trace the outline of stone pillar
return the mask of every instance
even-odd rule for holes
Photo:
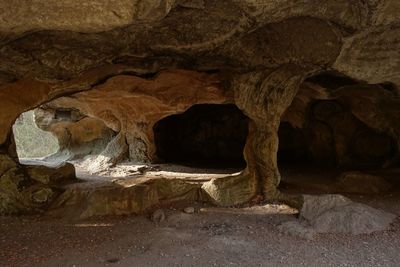
[[[233,83],[235,95],[235,101],[238,106],[250,119],[251,123],[248,140],[245,152],[245,157],[248,164],[246,172],[252,177],[256,177],[258,190],[265,198],[271,199],[275,199],[279,198],[280,194],[277,189],[280,182],[280,175],[277,163],[277,155],[279,143],[278,132],[281,118],[286,109],[288,108],[295,96],[301,83],[309,70],[300,66],[292,65],[284,65],[276,70],[246,74],[239,77]]]

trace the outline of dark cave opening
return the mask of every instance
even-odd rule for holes
[[[398,152],[395,140],[388,135],[371,128],[356,118],[349,109],[334,100],[320,100],[311,102],[304,127],[300,128],[293,127],[289,122],[282,122],[279,131],[278,165],[282,175],[282,182],[279,188],[285,192],[300,193],[360,193],[383,192],[390,189],[395,182],[389,169],[396,166]],[[374,174],[379,176],[368,176]]]
[[[278,158],[278,163],[280,166],[299,165],[311,164],[313,159],[309,150],[308,142],[306,134],[302,129],[295,128],[288,122],[281,122],[278,133],[279,141],[279,146],[277,158]]]
[[[248,133],[248,119],[234,104],[200,104],[193,106],[182,114],[172,115],[161,120],[155,124],[153,129],[157,155],[160,160],[166,163],[175,163],[189,166],[205,168],[234,168],[241,169],[245,167],[246,163],[243,156],[243,151]]]
[[[283,192],[300,193],[363,193],[370,194],[378,192],[386,192],[399,184],[397,177],[400,160],[400,154],[396,140],[388,129],[396,129],[392,124],[397,110],[388,98],[392,95],[396,95],[397,88],[392,83],[368,84],[334,71],[324,71],[306,79],[282,119],[278,134],[279,138],[278,163],[279,169],[282,175],[282,181],[279,187]]]
[[[388,135],[377,131],[369,127],[355,117],[351,111],[335,100],[318,100],[309,105],[306,122],[303,128],[298,128],[294,127],[288,122],[282,122],[278,131],[279,139],[278,162],[280,166],[294,166],[303,165],[323,168],[347,170],[354,169],[379,169],[390,163],[397,153],[396,141]]]

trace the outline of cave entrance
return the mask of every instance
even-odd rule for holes
[[[35,118],[34,109],[23,113],[18,117],[13,126],[13,133],[16,146],[16,149],[19,160],[23,163],[27,161],[37,160],[45,158],[58,152],[60,147],[57,138],[50,132],[40,129],[36,123]]]
[[[17,155],[21,163],[27,165],[44,165],[50,167],[56,167],[66,162],[72,162],[77,163],[84,160],[88,156],[95,156],[100,154],[115,135],[115,133],[110,129],[100,120],[86,116],[77,110],[68,108],[49,108],[44,105],[33,110],[22,113],[13,125],[13,134],[16,146]]]
[[[154,136],[157,155],[161,162],[179,164],[193,167],[206,168],[232,168],[243,169],[246,165],[243,155],[243,151],[248,133],[248,119],[236,105],[230,104],[199,104],[193,106],[183,113],[176,115],[172,115],[161,120],[154,125]]]

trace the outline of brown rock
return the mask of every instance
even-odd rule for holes
[[[340,192],[352,193],[365,194],[374,194],[386,192],[392,188],[391,184],[389,183],[382,177],[361,172],[354,171],[352,172],[346,172],[341,175],[338,179],[338,184]]]
[[[40,187],[55,187],[70,175],[71,170],[56,174],[44,168],[23,167],[16,162],[11,127],[20,114],[43,105],[42,110],[75,111],[81,114],[66,123],[44,116],[38,124],[56,134],[64,148],[58,156],[66,159],[95,153],[84,163],[94,173],[125,160],[144,163],[155,162],[157,158],[153,126],[167,116],[182,113],[195,104],[235,104],[249,119],[248,134],[244,151],[247,168],[238,174],[190,186],[182,182],[158,180],[141,187],[111,189],[123,193],[120,198],[110,194],[107,187],[96,191],[69,188],[53,205],[58,208],[65,205],[75,206],[80,201],[89,205],[76,212],[87,217],[99,214],[126,214],[140,212],[162,199],[201,198],[222,205],[231,205],[245,202],[260,194],[271,200],[288,200],[293,199],[278,190],[281,177],[278,167],[279,127],[282,119],[303,132],[305,143],[315,161],[329,161],[334,166],[379,167],[399,154],[400,143],[399,114],[400,59],[399,48],[399,5],[397,0],[375,1],[320,0],[294,1],[229,0],[224,1],[164,0],[100,1],[83,0],[78,3],[72,0],[28,1],[17,0],[0,2],[0,135],[0,207],[3,212],[26,211],[44,208],[44,204],[32,204],[32,192],[37,192],[36,200],[47,202],[58,196],[46,197],[47,191]],[[325,72],[330,74],[321,76],[325,82],[309,79]],[[346,179],[340,183],[352,185],[357,178]],[[350,83],[335,83],[346,75]],[[371,187],[383,189],[374,178]],[[371,149],[372,145],[379,145],[379,149]]]
[[[164,211],[162,209],[158,209],[152,213],[150,219],[154,222],[159,223],[164,221],[166,217]]]

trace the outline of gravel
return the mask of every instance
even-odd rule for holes
[[[167,219],[155,224],[145,216],[138,216],[98,218],[82,221],[69,221],[44,217],[0,217],[0,266],[216,266],[397,266],[400,261],[400,222],[398,218],[389,230],[368,234],[355,235],[339,234],[320,234],[313,240],[306,240],[299,237],[282,234],[277,227],[283,222],[297,219],[295,214],[284,212],[285,208],[277,208],[275,203],[272,208],[268,205],[262,205],[251,208],[225,209],[202,207],[198,213],[188,214],[177,210],[163,209]],[[398,209],[400,194],[363,200],[381,208]]]

